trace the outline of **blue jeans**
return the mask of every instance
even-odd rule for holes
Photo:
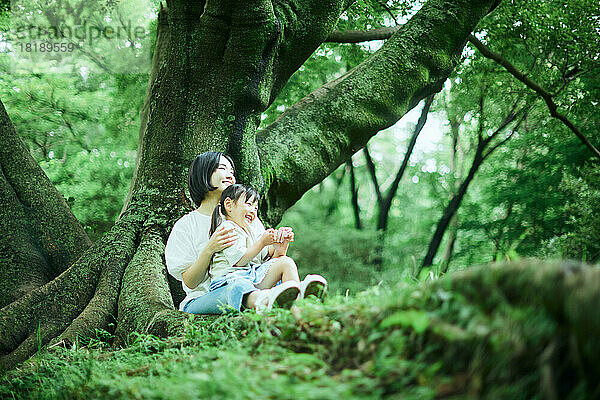
[[[241,311],[242,302],[245,295],[257,290],[253,283],[248,280],[242,279],[237,279],[225,285],[187,302],[182,311],[195,314],[221,314],[229,310]]]

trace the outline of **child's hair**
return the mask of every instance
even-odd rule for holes
[[[211,179],[212,175],[218,167],[222,155],[224,157],[230,162],[233,167],[234,165],[233,160],[226,154],[219,152],[209,151],[200,154],[194,159],[190,166],[188,174],[188,188],[193,201],[196,205],[198,207],[204,199],[209,191],[215,190],[217,188],[211,185]]]
[[[260,201],[260,196],[256,190],[252,187],[240,184],[233,184],[223,190],[219,203],[215,208],[212,214],[210,231],[209,232],[209,238],[215,232],[218,226],[222,223],[223,217],[227,216],[227,212],[223,205],[225,200],[229,198],[234,202],[238,201],[242,195],[245,195],[245,200],[252,199],[256,202]]]

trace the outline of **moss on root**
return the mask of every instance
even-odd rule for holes
[[[135,220],[136,216],[129,215],[119,222],[101,239],[97,242],[74,264],[62,274],[51,282],[31,292],[0,310],[0,367],[11,368],[28,358],[41,347],[46,345],[74,322],[85,333],[103,326],[87,325],[85,311],[82,318],[78,318],[90,303],[96,294],[102,294],[103,285],[97,286],[104,270],[108,274],[115,270],[123,269],[133,255],[137,232],[131,219]],[[97,310],[92,309],[96,303],[92,301],[91,317]],[[103,315],[113,310],[104,309]],[[99,303],[106,299],[98,298]],[[108,296],[112,293],[104,293]]]
[[[121,341],[126,342],[129,334],[133,332],[156,333],[162,336],[177,333],[177,326],[183,326],[179,314],[184,315],[175,310],[172,298],[169,289],[163,257],[164,253],[164,245],[160,230],[150,228],[143,234],[138,250],[126,269],[123,277],[121,290],[119,298],[118,311],[119,318],[117,328],[117,335]]]

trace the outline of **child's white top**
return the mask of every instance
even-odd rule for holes
[[[196,261],[200,254],[204,249],[209,239],[209,233],[211,221],[211,217],[195,210],[180,218],[174,225],[167,242],[165,250],[165,258],[168,271],[173,277],[182,282],[182,287],[186,294],[185,299],[179,304],[179,310],[183,310],[183,306],[190,300],[203,295],[208,292],[208,288],[210,284],[209,274],[207,274],[199,285],[194,288],[188,288],[182,280],[182,273],[192,264]],[[264,231],[264,226],[257,217],[251,226],[251,230]]]
[[[235,265],[242,257],[246,253],[247,249],[255,243],[265,231],[264,227],[257,217],[251,226],[248,230],[242,229],[239,225],[232,221],[225,220],[220,226],[224,226],[227,228],[233,228],[237,236],[235,243],[231,246],[221,251],[214,254],[211,264],[209,273],[211,280],[219,278],[242,268],[247,268],[255,264],[262,264],[268,256],[268,250],[265,246],[249,263],[242,267],[235,267]],[[259,226],[257,226],[256,221],[259,221]]]

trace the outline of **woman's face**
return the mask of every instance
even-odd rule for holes
[[[211,185],[216,188],[217,193],[221,193],[224,189],[231,185],[236,183],[234,175],[234,170],[232,165],[230,161],[225,157],[221,155],[218,167],[213,173],[211,177]]]

